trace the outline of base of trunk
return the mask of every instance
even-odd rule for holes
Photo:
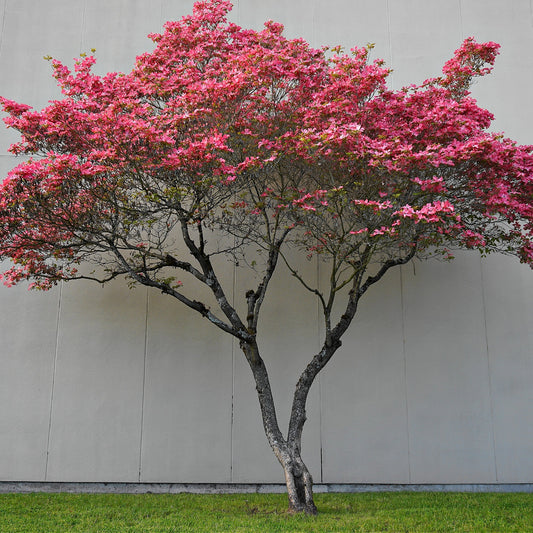
[[[314,502],[304,503],[296,503],[289,502],[289,512],[296,514],[304,513],[310,515],[317,515],[318,511],[316,506]]]
[[[289,502],[289,512],[294,513],[303,513],[313,515],[317,515],[317,509],[314,503],[312,490],[313,484],[312,476],[298,454],[290,463],[291,466],[285,468],[285,475],[287,486]]]

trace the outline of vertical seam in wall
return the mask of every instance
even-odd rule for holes
[[[461,40],[464,40],[465,37],[463,16],[462,9],[462,0],[458,0],[459,16],[460,20],[461,36]]]
[[[312,27],[311,31],[312,39],[312,46],[314,47],[318,47],[319,43],[317,42],[316,19],[318,8],[317,4],[318,4],[320,0],[316,0],[313,2],[312,13]]]
[[[404,282],[403,278],[404,266],[400,266],[400,295],[401,317],[402,342],[403,362],[404,395],[405,417],[405,426],[407,453],[408,483],[412,482],[411,465],[410,434],[409,414],[408,391],[407,380],[408,382],[407,369],[406,338],[405,333],[405,310],[404,287]],[[387,26],[388,39],[389,43],[390,67],[393,68],[394,64],[391,24],[391,13],[389,0],[386,0]],[[391,84],[394,89],[394,71],[389,76],[391,80]]]
[[[236,362],[236,338],[232,335],[231,354],[231,378],[232,382],[231,401],[230,426],[230,482],[234,482],[234,434],[235,404],[235,384]],[[232,300],[232,305],[235,310],[237,279],[237,262],[233,261]],[[236,15],[237,25],[241,25],[241,7],[240,0],[234,0],[234,11]],[[234,237],[234,247],[236,243],[236,237]]]
[[[234,336],[232,336],[231,351],[231,396],[230,429],[230,441],[229,445],[230,461],[230,482],[234,482],[233,473],[233,466],[234,461],[233,452],[234,428],[234,409],[235,387],[235,347],[236,340]],[[236,262],[234,260],[233,265],[232,294],[232,306],[235,310],[237,267]],[[236,242],[236,237],[233,237],[235,248]]]
[[[494,423],[494,405],[492,389],[492,380],[490,360],[490,354],[488,333],[487,320],[487,311],[485,293],[485,285],[483,273],[483,262],[480,256],[480,273],[482,298],[483,316],[484,324],[485,348],[487,368],[488,386],[490,413],[490,428],[492,441],[494,468],[495,483],[499,483],[499,479],[496,449],[496,441]]]
[[[394,64],[392,46],[391,20],[391,16],[390,9],[389,0],[386,0],[387,27],[390,60],[390,68],[393,68]],[[389,75],[391,82],[392,87],[394,88],[394,72],[391,72]]]
[[[49,415],[47,437],[45,463],[44,481],[48,481],[48,475],[49,459],[52,427],[53,409],[55,389],[56,372],[59,348],[59,337],[62,299],[62,294],[63,282],[60,282],[59,289],[58,302],[56,316],[56,327],[55,346],[52,370],[52,377],[49,407]]]
[[[236,338],[232,335],[231,356],[231,377],[232,381],[231,402],[230,431],[230,482],[234,482],[234,439],[235,403],[235,385],[236,363]],[[233,261],[233,278],[232,305],[235,310],[237,279],[237,262]],[[234,4],[237,22],[237,26],[241,24],[241,9],[240,0],[235,0]],[[234,237],[234,247],[236,243],[236,237]]]
[[[412,480],[411,473],[411,461],[410,442],[409,419],[409,413],[407,377],[407,364],[406,347],[405,324],[405,307],[404,292],[403,271],[404,267],[400,265],[400,288],[401,310],[402,345],[403,357],[404,388],[404,401],[406,417],[405,415],[406,433],[407,455],[408,477],[408,481],[410,484]]]
[[[87,0],[85,0],[83,4],[82,15],[81,29],[80,36],[80,42],[79,51],[80,55],[83,52],[84,40],[86,28],[86,10]]]
[[[55,386],[59,345],[59,338],[61,314],[62,298],[63,282],[61,282],[59,286],[58,304],[56,318],[56,329],[55,348],[52,373],[52,378],[49,408],[49,414],[47,438],[45,464],[44,481],[48,481],[49,458],[52,428],[54,398],[55,394]],[[82,14],[82,22],[80,36],[80,50],[83,37],[84,28],[85,22],[85,2],[84,2]],[[7,3],[7,0],[4,6],[4,17],[3,26],[5,22],[5,7]]]
[[[320,478],[320,482],[324,483],[324,456],[323,433],[323,407],[322,384],[322,372],[318,374],[317,384],[318,386],[319,420],[319,442]],[[316,17],[318,8],[317,7],[319,0],[314,0],[312,8],[312,33],[313,46],[319,47],[317,40],[317,21]],[[320,350],[320,331],[321,315],[320,302],[317,297],[316,304],[316,334],[317,350]],[[317,254],[316,259],[316,272],[317,286],[320,290],[320,262]]]
[[[319,373],[318,378],[319,409],[319,435],[320,457],[320,482],[324,483],[324,464],[323,466],[324,458],[323,433],[323,422],[322,389],[322,373]],[[320,350],[320,328],[321,312],[319,299],[317,297],[316,302],[316,309],[317,317],[316,315],[317,337],[317,349]],[[318,255],[316,256],[316,265],[317,287],[320,289],[319,285],[320,281],[320,265]]]
[[[138,469],[138,481],[141,482],[142,474],[142,457],[143,447],[144,425],[145,396],[146,386],[147,361],[148,345],[148,326],[149,304],[149,289],[146,287],[145,312],[144,339],[143,370],[142,382],[141,401],[140,431],[139,438],[139,446]]]
[[[1,55],[3,47],[4,40],[5,26],[6,18],[7,4],[8,0],[5,0],[4,3],[2,15],[2,23],[0,39],[0,55]]]

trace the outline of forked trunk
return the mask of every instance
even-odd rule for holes
[[[282,464],[284,470],[289,502],[289,511],[297,513],[303,512],[307,514],[316,515],[317,511],[313,497],[313,483],[312,476],[297,452],[286,464]]]
[[[317,514],[317,509],[314,503],[313,496],[313,479],[307,467],[301,458],[299,451],[293,446],[288,445],[284,438],[276,438],[275,432],[270,431],[269,428],[265,427],[265,433],[274,453],[283,469],[286,483],[289,502],[289,510],[295,513],[304,512],[308,514]]]
[[[313,380],[301,378],[298,384],[295,402],[293,406],[289,434],[286,440],[280,431],[268,376],[265,365],[260,356],[256,344],[248,344],[242,343],[241,347],[253,373],[261,409],[264,430],[268,441],[284,472],[289,502],[289,511],[297,513],[304,512],[308,514],[318,514],[313,498],[313,482],[312,477],[300,454],[302,429],[305,422],[305,404],[309,388]]]

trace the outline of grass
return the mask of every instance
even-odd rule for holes
[[[107,494],[0,494],[0,533],[79,533],[136,532],[142,533],[213,532],[247,533],[260,532],[336,533],[341,532],[475,532],[533,532],[533,494],[453,493],[404,493],[317,494],[316,499],[319,515],[315,517],[289,515],[286,511],[286,496],[281,494],[201,495],[186,494],[166,495],[145,494],[133,495]]]

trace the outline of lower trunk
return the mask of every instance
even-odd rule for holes
[[[251,368],[255,381],[262,417],[265,434],[269,443],[284,471],[289,500],[289,511],[294,512],[304,512],[310,514],[317,514],[317,510],[313,500],[312,484],[313,486],[312,476],[300,456],[301,431],[305,420],[305,401],[311,380],[301,397],[298,405],[303,402],[303,406],[298,409],[297,424],[298,429],[288,439],[284,438],[279,428],[268,375],[266,368],[255,343],[241,343],[241,347]]]
[[[282,463],[284,471],[289,501],[289,511],[297,513],[303,512],[308,514],[317,515],[317,510],[313,498],[313,482],[311,474],[302,460],[298,453],[293,453],[288,460]]]

